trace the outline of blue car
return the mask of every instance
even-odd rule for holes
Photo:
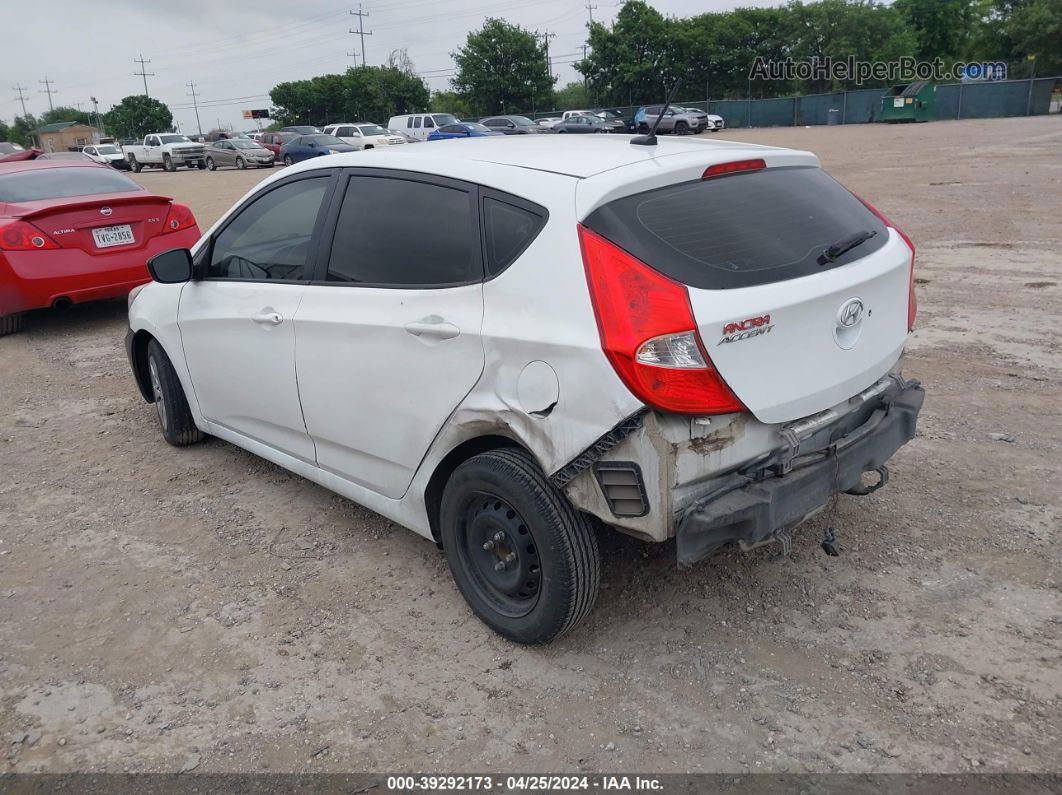
[[[280,148],[280,158],[284,164],[289,166],[313,157],[322,156],[336,153],[357,151],[357,149],[332,135],[319,133],[298,136],[285,144]]]
[[[462,138],[496,136],[505,134],[494,131],[482,124],[473,122],[460,122],[439,127],[430,134],[426,140],[431,141]]]

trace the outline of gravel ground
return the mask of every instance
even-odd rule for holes
[[[490,633],[466,609],[435,546],[366,510],[216,439],[182,451],[166,446],[131,380],[122,349],[124,302],[114,302],[28,316],[26,331],[0,343],[0,771],[390,771],[418,769],[480,771],[1057,771],[1062,768],[1062,584],[1059,524],[1062,507],[1062,233],[1057,223],[1062,191],[1062,118],[731,131],[723,137],[811,149],[840,180],[884,210],[917,241],[920,314],[907,359],[907,376],[922,379],[928,392],[918,437],[894,458],[890,486],[872,497],[840,499],[835,519],[844,553],[829,559],[818,550],[825,519],[812,519],[797,533],[791,557],[776,561],[769,550],[724,553],[688,571],[675,570],[674,548],[606,537],[604,587],[594,614],[577,631],[546,648],[520,648]],[[136,179],[193,207],[204,228],[265,173],[145,172]]]

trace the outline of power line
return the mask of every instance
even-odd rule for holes
[[[21,104],[23,112],[23,117],[28,115],[26,108],[25,102],[25,98],[23,94],[27,89],[18,84],[11,90],[15,90],[19,93],[17,98]]]
[[[155,76],[155,73],[146,73],[145,68],[145,64],[151,63],[150,59],[144,60],[141,52],[140,57],[132,60],[135,62],[140,63],[141,68],[141,72],[134,72],[134,76],[142,76],[144,84],[144,92],[145,96],[149,96],[148,88],[146,78],[148,76]]]
[[[54,106],[52,100],[52,94],[57,92],[52,89],[51,86],[52,82],[47,77],[43,80],[38,82],[46,86],[45,90],[39,91],[39,93],[46,93],[48,96],[49,106],[50,110],[54,110]]]
[[[190,89],[190,95],[193,101],[193,108],[195,109],[195,113],[199,135],[202,136],[202,131],[200,119],[198,111],[198,104],[197,99],[198,95],[195,89],[195,83],[191,81],[187,85]]]
[[[365,43],[364,39],[365,35],[373,35],[371,31],[366,33],[363,28],[363,19],[369,16],[369,13],[362,10],[362,6],[359,2],[359,8],[357,12],[350,10],[350,15],[358,17],[358,32],[350,28],[350,33],[358,33],[361,40],[361,51],[362,67],[366,67],[365,52]]]

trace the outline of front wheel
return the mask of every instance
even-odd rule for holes
[[[199,170],[203,170],[206,168],[205,161],[201,160],[197,162],[197,167]]]
[[[689,133],[689,125],[683,121],[678,121],[675,126],[675,133],[678,135],[685,135]]]
[[[649,125],[642,121],[637,128],[637,132],[641,134],[647,134],[651,131]]]
[[[163,162],[163,169],[168,172],[174,172],[178,169],[172,159],[169,155],[164,155]]]
[[[290,155],[286,155],[283,159],[285,166],[292,166],[293,164],[293,160],[291,156]]]
[[[600,561],[597,539],[586,517],[577,512],[524,450],[505,448],[477,455],[460,465],[451,476],[444,491],[440,515],[442,543],[452,574],[462,595],[479,618],[501,635],[519,643],[544,643],[575,627],[591,610],[599,589]]]
[[[239,170],[244,170],[246,167],[246,163],[243,158],[238,156],[235,162],[235,167]]]
[[[211,171],[215,171],[217,167],[215,161],[211,158],[207,158],[205,162],[206,164],[206,168]]]
[[[151,340],[148,346],[148,362],[150,381],[158,419],[163,436],[168,443],[175,446],[188,446],[203,439],[203,434],[195,425],[182,386],[169,358],[157,340]]]

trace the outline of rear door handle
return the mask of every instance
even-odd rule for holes
[[[252,321],[261,325],[278,325],[282,323],[284,319],[281,314],[268,308],[251,316]]]
[[[404,326],[405,330],[414,336],[432,338],[440,340],[452,339],[460,334],[460,329],[437,315],[431,315],[417,321],[409,323]]]

